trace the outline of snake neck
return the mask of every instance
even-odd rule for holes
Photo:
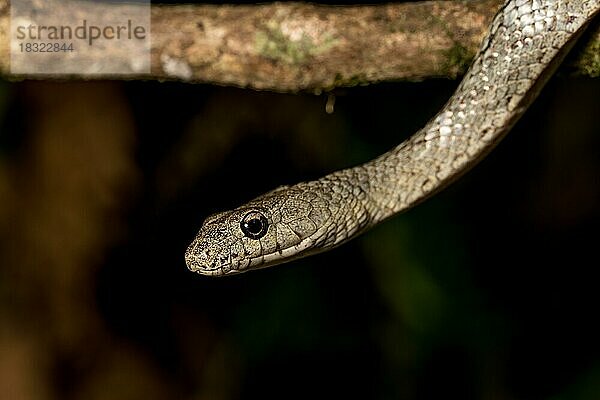
[[[375,224],[422,201],[447,185],[471,167],[499,142],[529,106],[566,53],[583,26],[600,8],[600,1],[521,1],[508,1],[500,10],[496,16],[478,54],[455,93],[443,108],[427,125],[405,142],[374,160],[354,169],[356,174],[369,176],[368,185],[368,202],[365,206],[371,216],[370,224]]]

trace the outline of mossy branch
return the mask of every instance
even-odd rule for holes
[[[149,79],[207,83],[278,91],[329,90],[335,87],[360,85],[383,81],[409,80],[413,81],[436,77],[454,78],[464,72],[477,48],[502,0],[476,1],[431,1],[414,3],[335,7],[301,3],[277,3],[258,5],[152,5],[152,66],[150,75],[127,75],[124,79]],[[569,62],[568,73],[600,77],[600,30],[597,22]],[[9,30],[9,8],[6,0],[0,0],[0,73],[7,79],[36,78],[10,75]],[[120,5],[112,4],[108,12],[118,13]],[[69,79],[92,79],[88,76],[70,76]],[[122,58],[128,55],[119,54],[113,56]]]

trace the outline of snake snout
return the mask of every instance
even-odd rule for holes
[[[206,272],[216,270],[218,267],[213,257],[212,258],[209,249],[203,249],[203,247],[196,238],[188,247],[185,253],[185,261],[187,266],[190,271],[195,272],[202,274],[206,274]]]

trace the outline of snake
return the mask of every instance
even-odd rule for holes
[[[504,137],[533,101],[585,27],[600,10],[600,0],[508,0],[500,8],[493,20],[477,54],[456,90],[439,112],[421,129],[391,150],[364,164],[330,173],[317,180],[279,187],[248,202],[237,208],[208,216],[184,254],[188,270],[209,276],[223,276],[251,271],[280,264],[335,248],[389,218],[409,209],[438,192],[459,177],[480,160]]]

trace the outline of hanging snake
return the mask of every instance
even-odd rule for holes
[[[204,275],[217,276],[240,273],[271,266],[332,249],[396,214],[408,209],[439,191],[471,167],[494,147],[510,129],[533,101],[584,27],[600,9],[600,0],[509,0],[501,8],[495,17],[476,57],[455,92],[443,108],[422,129],[390,151],[362,165],[334,172],[317,180],[280,187],[253,200],[238,208],[209,216],[185,253],[186,264],[190,270]]]

